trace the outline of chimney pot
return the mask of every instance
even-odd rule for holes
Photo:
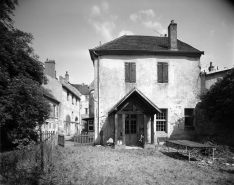
[[[68,83],[69,81],[69,75],[67,71],[66,70],[65,78],[65,82]]]

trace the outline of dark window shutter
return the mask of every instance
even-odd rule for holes
[[[129,63],[125,63],[125,82],[130,82],[130,77],[129,70],[130,72],[130,67]]]
[[[135,63],[131,63],[131,82],[135,83],[136,81],[136,64]]]
[[[157,74],[158,79],[158,83],[162,83],[163,81],[163,64],[162,63],[158,63],[157,66],[157,72],[158,76]]]
[[[163,63],[163,80],[164,84],[166,82],[168,82],[168,64],[167,63]]]

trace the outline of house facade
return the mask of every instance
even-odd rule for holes
[[[194,109],[199,100],[198,96],[201,90],[200,63],[200,56],[205,53],[177,39],[177,24],[172,21],[168,28],[168,37],[140,36],[123,36],[112,41],[90,50],[90,54],[94,67],[94,117],[95,137],[97,144],[101,138],[106,142],[109,138],[113,138],[117,147],[117,141],[121,139],[122,146],[129,145],[138,145],[140,137],[144,136],[144,143],[145,147],[154,145],[160,137],[178,138],[179,139],[192,137],[194,133],[195,113]]]
[[[47,60],[45,63],[45,75],[47,78],[47,83],[43,84],[45,91],[45,95],[50,102],[51,106],[51,115],[53,115],[51,118],[55,119],[56,126],[53,125],[53,131],[57,131],[61,134],[63,134],[66,136],[71,136],[80,133],[82,128],[81,120],[80,107],[80,92],[69,83],[69,75],[66,71],[65,77],[64,79],[61,75],[58,80],[56,77],[55,64],[55,60]],[[44,130],[52,131],[50,125],[50,118],[44,126]]]
[[[54,78],[48,75],[45,75],[48,81],[47,82],[47,83],[42,85],[44,88],[43,96],[47,99],[50,105],[51,110],[49,119],[47,119],[45,124],[43,124],[42,129],[42,131],[53,131],[57,132],[58,131],[58,127],[60,120],[60,116],[61,108],[60,104],[61,96],[58,89],[61,88],[60,90],[62,90],[60,83]]]

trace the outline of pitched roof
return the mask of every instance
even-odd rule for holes
[[[92,49],[97,51],[100,50],[150,50],[154,51],[159,50],[167,50],[169,49],[168,42],[168,37],[145,36],[134,35],[124,35],[114,40]],[[197,49],[177,39],[178,49],[180,51],[195,51],[200,52]]]
[[[169,49],[168,41],[168,37],[145,36],[135,35],[125,35],[106,43],[102,45],[89,50],[90,54],[94,51],[100,54],[102,53],[103,55],[103,52],[106,54],[115,53],[120,50],[123,54],[127,51],[128,51],[133,54],[134,53],[135,55],[134,51],[139,52],[155,53],[155,52],[179,54],[177,53],[195,53],[200,55],[205,53],[177,39],[177,43],[178,49],[179,50],[173,51]],[[109,52],[105,52],[103,51],[107,51]]]
[[[141,104],[147,105],[147,107],[148,107],[156,113],[156,112],[160,112],[161,114],[161,110],[149,99],[139,90],[135,87],[127,93],[122,99],[117,102],[117,104],[107,113],[110,114],[114,112],[114,111],[118,111],[118,108],[125,103],[133,96],[136,97],[132,99],[134,99],[134,102],[139,101]],[[140,106],[143,107],[142,105]]]
[[[88,85],[84,84],[72,84],[72,86],[73,86],[83,95],[89,95],[89,89]]]

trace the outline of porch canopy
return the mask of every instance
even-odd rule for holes
[[[121,111],[129,105],[131,104],[135,105],[135,106],[138,110],[144,114],[149,115],[157,113],[161,113],[161,110],[151,101],[140,91],[136,88],[134,88],[122,98],[109,112],[109,115],[113,113],[115,114],[120,111]]]
[[[140,91],[136,88],[133,88],[130,92],[125,95],[108,113],[111,118],[113,114],[114,123],[115,127],[115,143],[117,143],[118,135],[118,115],[122,113],[122,134],[123,138],[122,142],[124,146],[125,144],[125,114],[143,114],[151,118],[151,144],[154,144],[154,114],[159,113],[161,113],[161,110],[150,100]],[[147,126],[148,125],[144,124],[144,130],[145,130],[144,135],[145,139],[147,137],[146,132]]]

